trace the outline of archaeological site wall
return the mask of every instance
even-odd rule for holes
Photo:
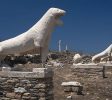
[[[53,97],[53,74],[52,69],[48,68],[34,68],[32,72],[27,72],[11,71],[1,71],[0,74],[0,100],[51,100],[55,99]]]

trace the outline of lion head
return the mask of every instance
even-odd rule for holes
[[[49,14],[54,18],[56,26],[57,25],[62,25],[63,23],[60,19],[61,16],[65,15],[66,11],[63,10],[58,8],[50,8],[48,11]]]

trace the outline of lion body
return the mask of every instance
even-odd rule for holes
[[[6,40],[2,42],[0,42],[0,56],[4,55],[17,54],[21,55],[22,54],[27,54],[38,53],[40,51],[42,54],[42,59],[45,61],[46,56],[48,51],[48,47],[52,31],[54,30],[54,28],[56,25],[58,21],[58,20],[55,19],[55,15],[56,16],[61,13],[58,12],[65,13],[65,11],[57,8],[50,8],[38,22],[32,27],[27,31],[16,37]]]

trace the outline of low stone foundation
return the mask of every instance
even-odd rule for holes
[[[34,71],[32,72],[26,72],[10,71],[1,71],[0,74],[0,100],[54,100],[53,95],[53,73],[51,69],[49,68],[37,68],[32,70]]]

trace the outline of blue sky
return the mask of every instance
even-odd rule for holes
[[[62,42],[62,48],[64,49],[66,44],[67,44],[69,49],[83,52],[88,53],[96,53],[100,52],[109,46],[112,42],[112,0],[0,0],[0,39],[4,40],[9,38],[14,37],[26,31],[27,30],[37,22],[47,10],[51,7],[57,7],[66,10],[66,14],[62,19],[64,22],[64,26],[56,28],[52,35],[50,46],[51,49],[56,50],[58,49],[57,43],[61,38]]]

